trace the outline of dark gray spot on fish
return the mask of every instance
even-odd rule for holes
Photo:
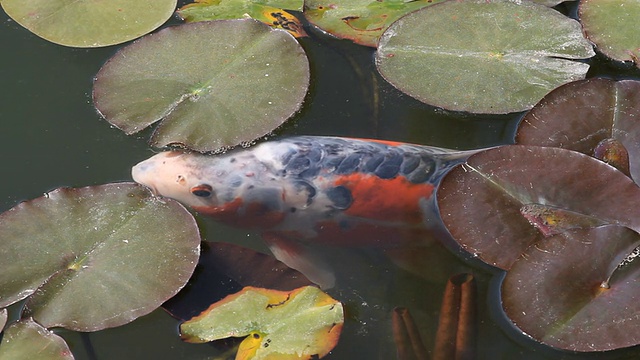
[[[400,154],[396,153],[390,153],[384,160],[376,170],[374,174],[382,179],[390,179],[394,177],[398,174],[403,158]]]
[[[428,157],[424,156],[422,158],[422,162],[416,169],[406,176],[409,181],[413,183],[421,183],[429,181],[435,172],[436,165],[433,159]]]
[[[351,154],[346,157],[340,164],[336,169],[336,173],[341,174],[349,174],[355,172],[358,168],[363,155],[358,153],[354,153],[356,154]]]
[[[367,160],[362,169],[365,172],[371,173],[375,172],[378,167],[384,160],[384,156],[381,154],[373,154],[373,156]]]
[[[351,204],[353,202],[353,198],[350,190],[343,186],[336,186],[338,187],[331,188],[326,191],[327,196],[332,203],[334,208],[343,210],[348,208]]]
[[[413,154],[404,154],[404,159],[401,165],[400,169],[400,173],[404,175],[411,173],[413,171],[419,166],[420,162],[420,157]]]
[[[303,172],[308,169],[311,164],[311,160],[303,156],[298,156],[291,159],[291,160],[286,166],[285,168],[286,172],[293,174],[299,174]]]

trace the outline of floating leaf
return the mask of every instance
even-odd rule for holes
[[[56,0],[2,0],[0,3],[8,15],[18,23],[40,37],[57,44],[75,47],[97,47],[118,44],[134,39],[150,32],[164,23],[173,13],[176,7],[177,0],[118,0],[102,1],[98,0],[80,1]]]
[[[586,63],[571,60],[588,58],[594,55],[591,45],[582,35],[579,23],[547,7],[526,1],[494,0],[463,0],[444,2],[409,14],[394,23],[381,37],[376,57],[376,64],[381,74],[398,89],[426,103],[452,110],[495,114],[522,111],[530,108],[552,89],[565,83],[583,78],[589,67]]]
[[[610,155],[604,154],[597,157],[616,164],[624,173],[625,167],[637,183],[640,179],[640,81],[630,80],[617,81],[600,78],[595,78],[574,82],[561,86],[548,94],[525,115],[520,123],[516,137],[516,143],[557,147],[578,151],[591,156],[602,150],[609,151]],[[603,146],[612,139],[624,146],[626,154],[616,145]]]
[[[249,286],[282,290],[290,290],[313,284],[297,271],[288,267],[273,257],[241,246],[227,243],[210,242],[204,241],[202,245],[202,250],[198,266],[188,285],[175,296],[162,305],[167,310],[174,316],[186,320],[200,313],[214,303],[228,295],[239,291],[244,287]],[[221,284],[215,287],[210,284]]]
[[[580,2],[579,9],[579,16],[587,38],[593,42],[600,51],[609,57],[621,61],[632,61],[640,67],[640,29],[640,1],[636,0],[585,0]]]
[[[301,23],[297,18],[282,9],[302,11],[303,4],[303,0],[275,0],[271,1],[257,0],[196,0],[195,2],[184,6],[178,10],[178,14],[187,22],[208,21],[215,20],[238,19],[246,18],[247,15],[268,25],[278,28],[286,30],[296,37],[306,36]]]
[[[248,337],[241,343],[237,359],[311,359],[325,356],[337,343],[344,319],[342,305],[315,287],[308,286],[291,291],[279,291],[249,287],[214,304],[206,311],[194,318],[182,324],[180,328],[183,339],[190,342],[205,342],[230,337]]]
[[[444,0],[418,0],[414,1],[392,0],[339,0],[335,1],[319,0],[305,1],[305,9],[304,14],[311,23],[325,31],[341,38],[349,39],[359,44],[372,47],[376,47],[380,37],[390,24],[409,12],[434,4]]]
[[[524,250],[549,235],[568,229],[614,223],[640,230],[640,217],[637,210],[640,199],[640,188],[625,175],[604,163],[582,154],[564,149],[532,146],[511,145],[492,149],[471,156],[466,163],[453,169],[443,180],[436,194],[439,208],[444,223],[454,238],[461,246],[487,263],[507,270]]]
[[[139,40],[121,50],[105,64],[96,77],[93,94],[95,106],[109,122],[129,134],[137,132],[157,121],[163,119],[152,136],[151,145],[161,147],[173,143],[179,143],[198,151],[209,151],[253,140],[273,130],[298,110],[305,96],[309,82],[309,67],[305,53],[295,38],[281,30],[273,30],[253,19],[193,23],[169,28]]]
[[[631,346],[640,343],[640,324],[637,320],[637,315],[640,311],[640,304],[637,300],[640,295],[640,284],[637,280],[640,273],[640,262],[636,260],[640,244],[640,235],[626,228],[618,226],[604,226],[598,228],[569,231],[542,240],[530,248],[513,264],[502,285],[502,297],[504,309],[516,326],[535,339],[551,346],[574,351],[602,351]]]
[[[74,358],[69,348],[63,339],[30,319],[23,319],[18,322],[11,324],[5,331],[0,344],[0,359],[26,359],[49,360],[55,360],[74,359]]]
[[[121,183],[75,189],[63,188],[50,192],[43,197],[21,203],[0,216],[0,306],[6,306],[30,295],[25,312],[45,327],[60,326],[79,331],[92,331],[124,324],[150,312],[176,293],[187,282],[198,260],[200,238],[194,219],[187,210],[175,201],[155,198],[143,187],[130,183]]]

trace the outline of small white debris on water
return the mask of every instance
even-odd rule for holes
[[[129,242],[129,241],[125,239],[123,240],[121,241],[128,244]]]
[[[268,72],[266,75],[265,73],[265,77],[268,77],[269,76]]]

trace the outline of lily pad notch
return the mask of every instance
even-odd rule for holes
[[[590,65],[575,60],[590,58],[595,54],[591,44],[583,37],[580,24],[552,9],[529,1],[503,0],[462,0],[442,2],[406,15],[391,25],[380,38],[376,55],[376,64],[383,77],[400,90],[425,103],[451,110],[477,113],[498,114],[523,111],[532,107],[547,93],[562,84],[584,78]]]

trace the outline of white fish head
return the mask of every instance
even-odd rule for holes
[[[150,158],[139,163],[132,168],[132,178],[138,183],[148,187],[157,195],[174,199],[190,207],[216,207],[221,206],[235,197],[234,176],[228,169],[234,169],[229,162],[229,158],[223,155],[218,157],[178,151],[167,151],[155,155]]]

